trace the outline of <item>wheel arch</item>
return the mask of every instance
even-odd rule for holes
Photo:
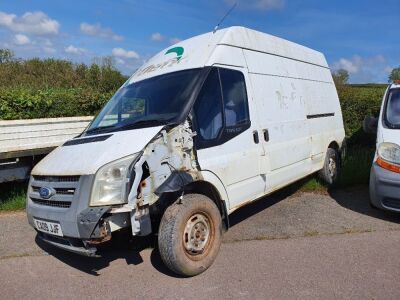
[[[229,218],[228,214],[229,208],[229,203],[225,189],[218,177],[216,177],[213,173],[209,172],[205,173],[205,175],[202,171],[203,180],[194,181],[189,184],[185,186],[185,193],[192,193],[201,194],[211,199],[217,206],[219,210],[226,229],[230,228],[229,227]],[[206,179],[212,179],[210,180]]]

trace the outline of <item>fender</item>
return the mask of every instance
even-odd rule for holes
[[[225,206],[228,212],[230,209],[229,198],[226,190],[225,187],[219,177],[212,172],[208,170],[201,170],[200,172],[202,176],[204,181],[206,181],[210,183],[216,188],[220,195],[221,199],[221,200],[225,202]]]

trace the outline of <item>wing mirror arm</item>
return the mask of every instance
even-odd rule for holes
[[[378,124],[378,118],[371,116],[366,116],[363,122],[363,129],[365,133],[370,134],[377,134]]]

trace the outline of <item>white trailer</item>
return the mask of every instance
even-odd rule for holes
[[[42,119],[22,120],[0,121],[0,183],[5,182],[24,179],[28,177],[30,171],[34,164],[56,147],[64,143],[65,141],[77,136],[87,127],[92,118],[93,117],[87,117],[46,118]]]

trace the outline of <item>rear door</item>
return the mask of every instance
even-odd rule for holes
[[[265,182],[260,172],[260,157],[264,153],[257,134],[257,126],[252,117],[255,113],[249,86],[246,84],[247,70],[243,68],[227,68],[213,67],[210,72],[196,101],[193,111],[197,135],[196,140],[196,147],[201,169],[210,171],[218,176],[226,188],[229,198],[230,209],[261,196],[264,192]]]

